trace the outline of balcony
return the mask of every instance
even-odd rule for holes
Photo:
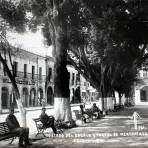
[[[26,75],[24,78],[24,72],[17,71],[16,75],[16,79],[17,83],[22,84],[27,84],[25,85],[30,84],[34,84],[38,82],[38,83],[42,83],[45,82],[46,78],[46,76],[44,75],[40,76],[40,77],[36,74],[33,75],[33,77],[32,77],[32,73],[26,73]],[[1,75],[1,79],[2,78],[4,83],[8,81],[9,80],[8,76]]]
[[[47,76],[43,75],[39,77],[40,76],[36,74],[32,75],[32,73],[26,73],[26,75],[24,78],[24,72],[19,72],[18,70],[17,75],[16,77],[21,78],[24,80],[32,80],[36,82],[37,80],[40,81],[44,82],[46,77]]]

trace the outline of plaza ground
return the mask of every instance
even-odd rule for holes
[[[38,138],[34,138],[37,131],[33,122],[32,121],[32,117],[36,116],[40,114],[40,110],[32,111],[28,111],[28,113],[27,117],[31,117],[26,119],[30,121],[29,125],[30,131],[30,138],[32,139],[33,145],[29,147],[32,148],[66,148],[64,147],[71,148],[105,148],[126,147],[130,148],[131,147],[133,148],[138,147],[136,148],[143,147],[148,147],[148,106],[137,106],[133,107],[127,108],[125,110],[117,112],[109,112],[109,115],[105,116],[102,120],[94,119],[92,122],[91,120],[86,124],[82,124],[82,122],[78,120],[77,119],[77,123],[78,127],[70,129],[65,129],[62,134],[56,135],[58,136],[53,135],[51,129],[48,130],[46,136],[47,134],[48,138],[43,138],[41,134]],[[0,143],[0,147],[16,148],[17,147],[18,139],[16,139],[13,143],[12,145],[8,145],[8,141],[1,141]],[[132,117],[132,113],[133,115],[134,111],[138,112],[142,118],[138,120],[137,129],[135,129],[134,123]],[[54,109],[50,108],[47,112],[52,114]],[[74,106],[73,105],[72,110],[78,108],[78,106]],[[73,118],[75,118],[74,116],[73,114]]]

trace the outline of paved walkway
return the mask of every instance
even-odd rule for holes
[[[55,136],[52,133],[50,129],[47,135],[49,138],[34,141],[32,146],[30,147],[33,148],[66,148],[64,147],[71,148],[103,148],[112,148],[121,147],[125,148],[126,147],[130,148],[131,147],[133,148],[138,147],[136,148],[143,147],[148,147],[148,114],[147,116],[148,110],[148,106],[139,106],[135,107],[129,108],[123,111],[109,113],[109,115],[104,118],[100,120],[93,120],[86,124],[82,124],[81,121],[77,121],[78,126],[79,127],[66,130],[64,130],[63,134]],[[138,121],[137,130],[135,129],[133,121],[131,117],[134,111],[136,111],[141,115],[142,119]],[[5,141],[0,144],[0,147],[7,147],[12,148],[10,147],[16,148],[17,146],[17,141],[18,143],[17,139],[12,145],[7,145],[8,141]],[[31,136],[34,137],[34,135]]]

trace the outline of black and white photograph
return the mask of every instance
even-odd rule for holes
[[[0,0],[0,148],[148,148],[148,0]]]

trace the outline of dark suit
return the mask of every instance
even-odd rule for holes
[[[15,115],[11,114],[9,114],[6,119],[7,124],[10,131],[16,133],[18,133],[19,139],[19,144],[22,144],[23,142],[23,140],[26,144],[29,143],[28,137],[29,135],[29,128],[20,127],[19,123]]]
[[[99,108],[96,106],[92,106],[91,110],[92,110],[93,115],[94,115],[99,119],[101,119],[100,113],[101,113]]]
[[[55,133],[56,135],[57,131],[54,125],[55,118],[53,116],[49,116],[45,113],[41,113],[40,117],[41,121],[46,128],[51,127],[54,133]]]

